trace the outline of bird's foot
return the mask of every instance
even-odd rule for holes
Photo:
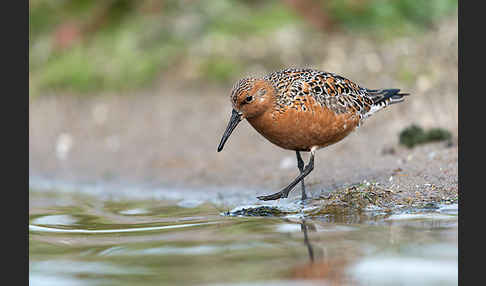
[[[276,200],[282,198],[287,198],[288,196],[288,191],[287,193],[280,191],[278,192],[273,194],[262,196],[258,196],[257,199],[265,201],[272,200]]]

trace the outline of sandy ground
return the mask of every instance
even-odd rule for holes
[[[208,186],[223,188],[242,186],[262,194],[274,192],[285,186],[298,174],[294,152],[281,149],[268,142],[246,122],[242,122],[232,135],[221,153],[217,153],[216,149],[231,112],[229,94],[233,81],[224,87],[209,85],[186,85],[176,82],[168,75],[152,89],[124,94],[98,94],[91,96],[50,95],[37,98],[29,103],[29,162],[30,174],[76,182],[113,181],[151,182],[155,185]],[[378,182],[381,186],[416,198],[457,197],[458,182],[457,109],[457,19],[420,37],[412,46],[406,39],[376,46],[374,53],[386,64],[383,73],[397,74],[403,65],[411,66],[415,80],[405,83],[365,74],[359,69],[349,69],[342,72],[323,67],[320,69],[338,72],[369,88],[399,88],[412,94],[406,101],[375,114],[360,128],[342,141],[317,152],[315,169],[306,179],[306,184],[314,196],[345,186],[364,182]],[[398,145],[398,133],[413,123],[426,127],[443,127],[453,132],[452,145],[445,142],[429,144],[410,149]],[[359,62],[360,55],[351,52],[349,62]],[[328,57],[335,59],[331,48]],[[322,63],[333,64],[324,58]]]

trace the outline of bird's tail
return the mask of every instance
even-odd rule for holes
[[[375,90],[367,89],[366,91],[368,95],[373,102],[372,106],[367,115],[368,116],[392,104],[398,103],[404,101],[404,96],[408,96],[408,93],[400,93],[400,89],[381,89]]]

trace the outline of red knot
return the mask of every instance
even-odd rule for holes
[[[390,105],[404,100],[403,96],[408,94],[400,93],[398,89],[370,89],[362,87],[351,81],[336,74],[307,68],[303,69],[290,68],[268,74],[262,78],[245,78],[238,81],[234,86],[231,93],[231,101],[233,108],[231,118],[218,147],[218,152],[222,150],[225,143],[232,132],[241,120],[245,119],[263,136],[271,142],[282,148],[296,151],[297,164],[300,174],[286,187],[274,194],[257,197],[261,200],[274,200],[288,197],[288,193],[300,182],[302,187],[302,200],[308,199],[305,191],[304,178],[314,169],[314,158],[316,150],[333,144],[343,139],[359,126],[370,115]],[[300,152],[310,152],[310,158],[308,164],[304,165]]]

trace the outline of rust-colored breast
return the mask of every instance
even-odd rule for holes
[[[312,96],[296,97],[292,105],[284,108],[276,108],[270,109],[261,115],[257,117],[247,119],[252,126],[261,134],[271,142],[285,149],[303,151],[308,151],[315,146],[321,148],[340,141],[356,128],[359,122],[359,117],[355,111],[351,109],[346,112],[337,113],[326,106],[317,103]]]

